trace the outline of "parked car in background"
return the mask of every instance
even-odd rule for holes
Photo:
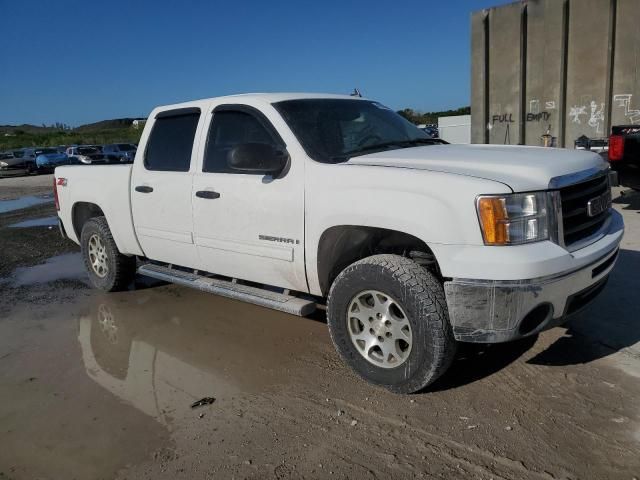
[[[74,146],[67,149],[66,154],[69,158],[70,164],[106,164],[119,162],[119,158],[115,155],[102,153],[96,146]]]
[[[69,157],[64,153],[59,153],[57,148],[43,148],[35,151],[36,159],[35,157],[36,171],[39,173],[52,173],[56,167],[62,165],[69,165]]]
[[[439,138],[439,132],[437,127],[433,126],[425,126],[420,129],[422,130],[428,135],[432,138]]]
[[[133,162],[137,149],[136,145],[125,143],[121,143],[117,144],[113,144],[103,145],[103,153],[113,154],[118,156],[121,162],[125,163],[129,162]]]
[[[36,171],[36,152],[37,148],[28,147],[30,148],[26,148],[18,149],[13,151],[13,156],[23,160],[27,169],[27,173],[32,173]]]
[[[25,159],[20,156],[16,157],[13,152],[5,152],[0,154],[0,176],[15,175],[24,174],[28,172],[28,168]]]

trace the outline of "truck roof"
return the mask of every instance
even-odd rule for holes
[[[224,101],[237,102],[238,100],[250,102],[253,101],[260,101],[266,103],[272,103],[289,100],[308,99],[340,99],[365,100],[367,99],[349,95],[318,93],[282,92],[275,93],[248,93],[206,98],[190,101],[167,105],[159,105],[155,110],[161,110],[178,108],[193,107],[212,101]]]

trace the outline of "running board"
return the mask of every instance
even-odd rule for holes
[[[305,316],[315,311],[317,304],[313,301],[304,299],[255,287],[244,285],[228,280],[212,278],[155,264],[146,264],[138,268],[138,273],[150,277],[230,298],[300,316]]]

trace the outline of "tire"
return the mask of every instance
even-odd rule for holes
[[[333,283],[328,297],[327,314],[331,338],[337,350],[349,366],[364,379],[374,384],[382,386],[393,392],[405,394],[421,390],[435,381],[449,368],[454,357],[457,345],[450,325],[443,287],[439,281],[432,273],[411,260],[401,256],[384,254],[372,256],[354,263],[341,272]],[[382,311],[392,312],[379,318],[378,323],[370,317],[361,320],[352,316],[367,317],[373,310],[368,310],[385,302]],[[366,331],[374,333],[376,345],[352,338],[354,334],[361,326],[360,334],[371,340]],[[395,327],[394,319],[404,326],[400,334],[391,332]],[[389,352],[387,361],[381,348],[387,336],[391,338],[384,348]],[[378,292],[377,298],[369,298],[371,290]],[[410,337],[410,341],[397,340],[399,336]]]
[[[136,258],[127,256],[120,253],[114,241],[105,217],[93,217],[83,225],[81,236],[81,247],[83,259],[91,282],[94,287],[108,292],[125,290],[135,276]]]

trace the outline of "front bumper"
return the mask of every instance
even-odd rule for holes
[[[608,277],[616,262],[622,233],[597,242],[601,248],[599,257],[586,265],[547,276],[521,280],[486,280],[454,278],[444,284],[451,325],[456,339],[463,342],[497,343],[509,341],[530,335],[560,324],[595,298],[605,286]]]

